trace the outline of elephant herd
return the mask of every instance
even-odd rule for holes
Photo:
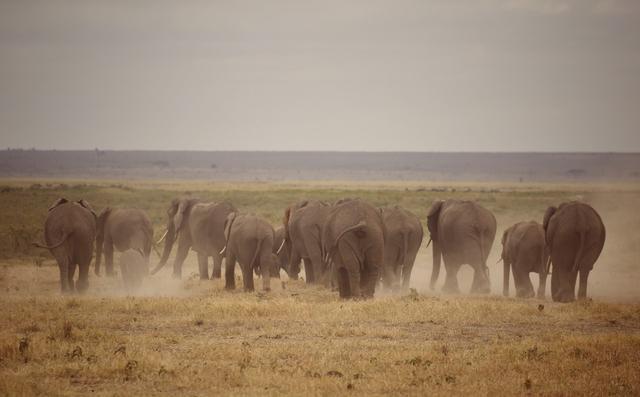
[[[158,266],[149,272],[150,253],[154,247],[152,222],[143,210],[105,208],[98,216],[86,200],[73,201],[58,199],[49,209],[44,228],[45,244],[34,243],[50,251],[58,263],[62,293],[86,291],[88,284],[88,272],[95,245],[95,272],[98,276],[104,254],[106,275],[113,275],[113,250],[121,252],[119,264],[125,287],[129,290],[137,288],[144,276],[158,272],[167,263],[174,244],[177,250],[173,263],[173,277],[181,278],[183,264],[190,249],[196,252],[200,279],[221,278],[223,258],[225,262],[225,289],[235,289],[235,264],[240,266],[245,292],[254,290],[254,273],[261,277],[263,290],[270,291],[270,278],[278,277],[283,269],[292,280],[298,278],[303,266],[307,282],[337,289],[341,298],[372,297],[378,285],[391,290],[408,289],[414,264],[425,233],[419,217],[400,206],[377,208],[362,199],[342,199],[332,203],[315,200],[303,200],[284,209],[282,226],[274,230],[270,223],[257,215],[241,213],[230,202],[208,203],[189,197],[173,199],[167,210],[166,231],[158,243],[165,242]],[[529,273],[539,273],[538,298],[544,299],[547,275],[551,273],[551,293],[554,301],[567,302],[574,301],[576,280],[579,274],[578,298],[585,298],[588,276],[601,252],[605,241],[605,229],[599,214],[586,203],[574,201],[548,208],[541,224],[534,221],[516,223],[503,232],[501,259],[504,263],[503,295],[509,296],[509,278],[512,271],[517,296],[526,298],[535,296]],[[471,293],[489,293],[491,288],[487,260],[496,235],[497,223],[494,214],[474,201],[440,200],[433,203],[426,213],[426,223],[430,238],[427,246],[432,243],[433,263],[430,286],[435,289],[443,260],[446,273],[443,292],[459,293],[457,273],[462,265],[470,265],[474,271]],[[209,257],[212,257],[213,267],[209,277]],[[76,266],[80,276],[74,284]]]

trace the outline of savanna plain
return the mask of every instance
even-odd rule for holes
[[[0,184],[0,395],[330,395],[525,395],[640,395],[640,225],[640,187],[636,184],[524,184],[492,183],[348,182],[228,183],[160,181],[4,180]],[[59,197],[88,200],[97,212],[105,207],[138,207],[148,212],[154,224],[156,239],[164,233],[167,204],[175,197],[188,193],[209,201],[229,200],[242,212],[255,212],[279,226],[285,206],[306,197],[331,201],[344,197],[359,197],[379,206],[400,204],[417,214],[424,222],[427,209],[435,199],[454,198],[477,200],[493,212],[498,220],[498,233],[489,259],[493,294],[486,296],[468,295],[472,272],[468,268],[460,273],[462,296],[441,295],[442,275],[435,292],[427,288],[432,260],[425,236],[413,273],[410,290],[395,295],[379,289],[371,300],[342,301],[335,292],[282,276],[269,293],[224,290],[222,280],[198,280],[196,255],[190,252],[181,280],[172,280],[170,266],[147,278],[137,296],[126,295],[120,278],[96,277],[91,269],[89,290],[85,295],[61,296],[57,266],[49,254],[31,246],[32,241],[42,241],[42,226],[49,206]],[[608,233],[605,248],[589,279],[588,300],[566,304],[502,297],[502,265],[498,261],[502,231],[519,220],[541,220],[546,207],[577,198],[589,203],[601,214]],[[159,260],[153,253],[152,266]]]

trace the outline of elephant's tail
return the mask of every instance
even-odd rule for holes
[[[340,241],[347,233],[366,227],[367,223],[365,221],[361,221],[357,223],[344,229],[327,248],[324,254],[325,263],[327,263],[331,260],[334,251]]]
[[[573,268],[572,266],[572,271],[575,272],[578,270],[581,261],[585,243],[585,230],[581,229],[579,231],[578,229],[579,240],[579,244],[574,261]]]
[[[57,248],[63,244],[73,232],[69,232],[64,234],[62,238],[59,242],[49,246],[45,244],[42,244],[38,242],[33,242],[32,244],[36,247],[45,249],[49,249],[49,250]]]

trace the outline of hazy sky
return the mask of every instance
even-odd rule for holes
[[[509,151],[640,151],[640,0],[584,0],[354,1],[348,0],[292,1],[116,1],[0,0],[0,147],[76,149],[312,150]]]

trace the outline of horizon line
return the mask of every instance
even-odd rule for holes
[[[204,153],[300,153],[343,153],[347,154],[352,153],[363,154],[613,154],[636,155],[640,154],[640,151],[542,151],[538,150],[528,151],[500,151],[496,150],[468,151],[448,151],[446,150],[438,151],[395,150],[391,151],[367,150],[249,150],[227,149],[206,150],[190,149],[102,149],[98,148],[88,149],[64,149],[50,148],[46,149],[38,148],[14,148],[8,147],[0,151],[1,152],[19,151],[28,152],[130,152],[181,152]]]

